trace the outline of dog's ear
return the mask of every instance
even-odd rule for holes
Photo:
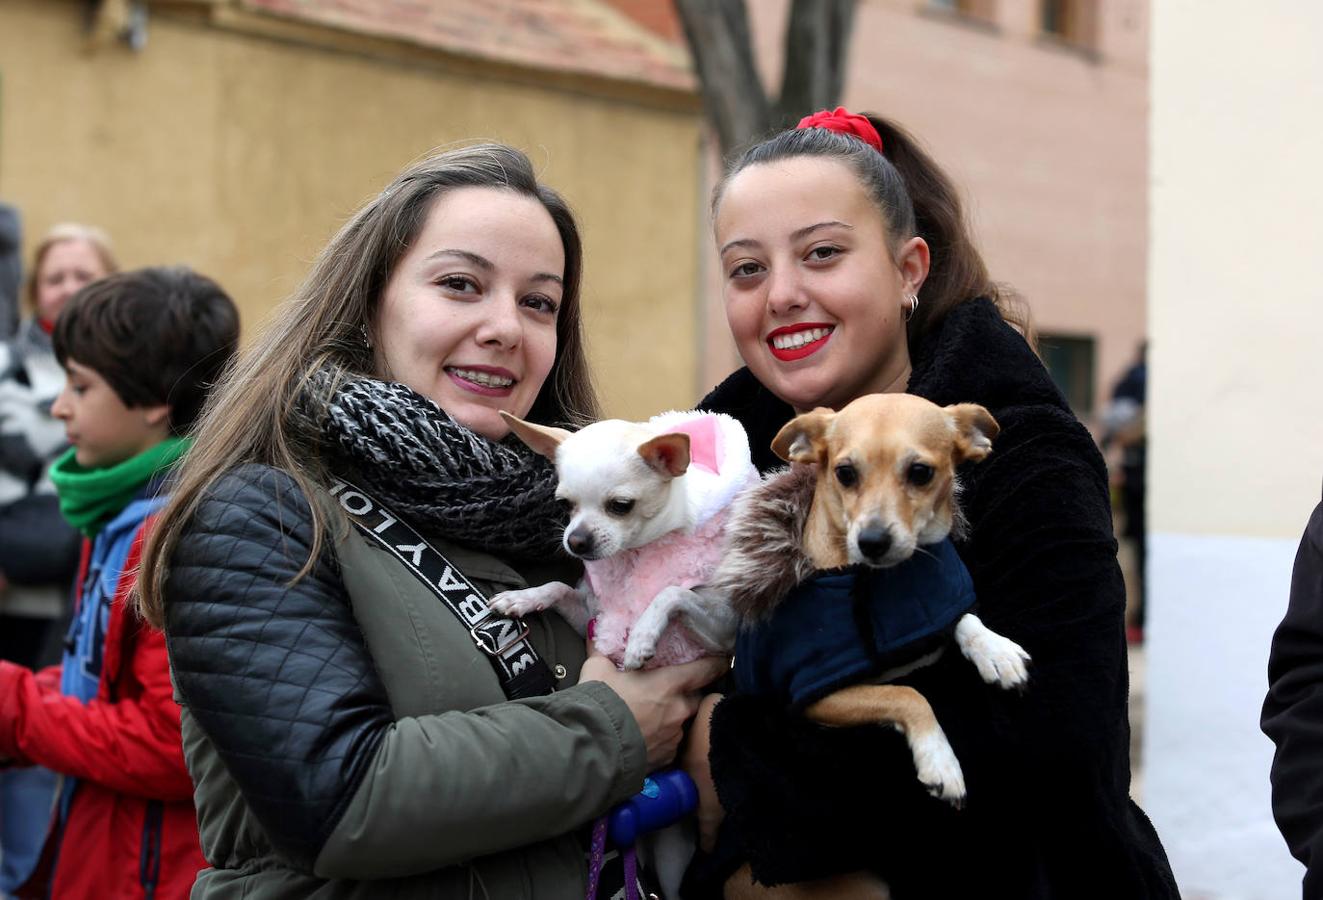
[[[987,457],[992,449],[992,441],[999,433],[999,425],[989,412],[981,405],[966,403],[950,405],[945,408],[955,427],[957,435],[955,444],[956,456],[955,462],[959,463],[968,460],[979,461]]]
[[[667,477],[673,478],[684,474],[690,464],[690,439],[688,434],[677,432],[664,434],[650,439],[639,446],[637,451],[649,467]]]
[[[788,462],[809,463],[819,462],[821,440],[835,412],[827,407],[820,407],[808,413],[801,414],[782,427],[772,442],[771,448],[778,457]]]
[[[534,451],[554,461],[558,447],[572,433],[563,429],[535,424],[524,421],[503,410],[499,413],[516,436]]]

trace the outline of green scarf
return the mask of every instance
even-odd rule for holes
[[[88,469],[75,462],[76,448],[70,448],[51,465],[50,477],[58,493],[62,516],[88,538],[93,538],[130,503],[145,484],[157,473],[167,469],[180,459],[191,445],[191,438],[170,437],[133,457],[112,466]]]

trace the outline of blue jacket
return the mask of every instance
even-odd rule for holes
[[[858,566],[825,572],[800,583],[774,610],[769,618],[739,632],[734,669],[739,692],[779,697],[798,709],[838,689],[914,660],[932,650],[947,637],[960,617],[974,608],[975,597],[972,579],[949,539],[923,549],[899,566],[883,569]]]
[[[162,509],[169,497],[158,493],[161,480],[155,479],[91,540],[87,564],[78,582],[79,595],[65,644],[65,653],[61,668],[61,693],[87,702],[97,697],[102,675],[103,652],[114,600],[123,591],[122,582],[130,550],[148,517]]]

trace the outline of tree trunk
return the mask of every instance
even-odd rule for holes
[[[785,39],[785,66],[779,100],[771,100],[761,82],[755,65],[745,0],[675,0],[700,84],[706,115],[717,134],[723,157],[820,108],[837,105],[842,88],[856,0],[793,0]]]
[[[795,0],[791,10],[785,41],[785,65],[780,97],[775,107],[773,127],[783,128],[795,124],[803,117],[823,108],[836,107],[843,89],[844,76],[856,0]]]
[[[744,0],[675,0],[689,45],[700,84],[707,118],[717,133],[723,155],[766,131],[770,123],[770,105],[755,66]]]

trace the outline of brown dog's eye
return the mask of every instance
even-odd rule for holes
[[[608,513],[614,516],[624,516],[630,514],[636,502],[632,499],[616,498],[608,501],[605,508]]]
[[[853,466],[847,463],[843,463],[835,467],[834,472],[839,483],[844,487],[849,488],[855,486],[858,480],[857,472]]]
[[[922,486],[928,484],[932,479],[934,474],[934,470],[932,466],[922,463],[917,462],[910,465],[907,475],[909,482],[916,486]]]

